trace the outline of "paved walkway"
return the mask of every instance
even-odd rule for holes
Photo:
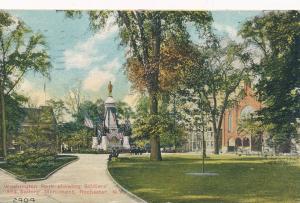
[[[79,203],[83,202],[92,203],[132,203],[137,202],[123,192],[119,190],[109,177],[106,171],[106,160],[108,155],[90,154],[81,154],[78,161],[74,162],[55,173],[46,180],[23,183],[8,175],[1,171],[0,172],[0,203],[12,203],[15,198],[23,198],[23,203],[25,198],[34,198],[36,203],[55,203],[59,202],[68,203],[66,202]],[[28,201],[28,203],[33,203],[33,201]],[[18,203],[22,201],[14,201]]]

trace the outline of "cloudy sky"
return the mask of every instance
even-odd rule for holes
[[[105,99],[107,96],[107,85],[109,81],[112,81],[114,87],[113,94],[114,98],[125,101],[130,104],[134,103],[136,99],[135,95],[130,91],[130,84],[124,75],[122,66],[125,61],[124,53],[124,49],[119,46],[118,29],[114,26],[109,26],[104,30],[94,33],[89,30],[89,23],[86,15],[79,19],[72,19],[66,18],[64,12],[48,11],[10,11],[11,14],[23,20],[32,30],[42,32],[46,38],[48,48],[53,66],[51,73],[51,80],[48,80],[38,75],[32,73],[28,73],[19,88],[22,93],[31,95],[31,102],[36,105],[43,105],[45,101],[44,84],[46,84],[46,99],[53,98],[57,99],[59,98],[64,99],[69,90],[80,86],[83,94],[85,98],[93,100],[97,98]],[[240,12],[238,11],[212,11],[214,21],[213,25],[217,33],[231,38],[235,40],[241,40],[237,35],[240,25],[246,20],[262,13],[255,11]]]

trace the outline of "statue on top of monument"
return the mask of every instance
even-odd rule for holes
[[[112,92],[113,86],[111,83],[111,81],[109,81],[108,88],[109,96],[112,96]]]

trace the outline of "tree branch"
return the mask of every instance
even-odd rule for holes
[[[130,42],[132,45],[134,54],[135,54],[138,59],[139,62],[144,65],[142,58],[138,50],[138,47],[134,38],[133,39],[133,35],[132,30],[133,30],[131,25],[130,20],[126,12],[127,11],[118,11],[118,14],[122,20],[123,20],[126,27],[128,31],[128,32],[132,33],[128,36],[130,36]]]
[[[15,82],[12,86],[8,91],[9,92],[5,93],[5,95],[9,95],[10,93],[21,80],[24,75],[26,71],[24,70]]]

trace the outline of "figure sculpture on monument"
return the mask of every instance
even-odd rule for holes
[[[112,92],[113,86],[111,83],[111,81],[109,81],[108,88],[109,96],[112,96]]]
[[[129,142],[129,138],[128,136],[124,136],[124,133],[118,124],[117,111],[116,103],[112,95],[113,86],[110,80],[108,86],[108,96],[105,102],[105,111],[103,125],[103,135],[101,136],[101,140],[100,149],[104,150],[105,151],[110,151],[114,149],[129,149],[130,147]]]

